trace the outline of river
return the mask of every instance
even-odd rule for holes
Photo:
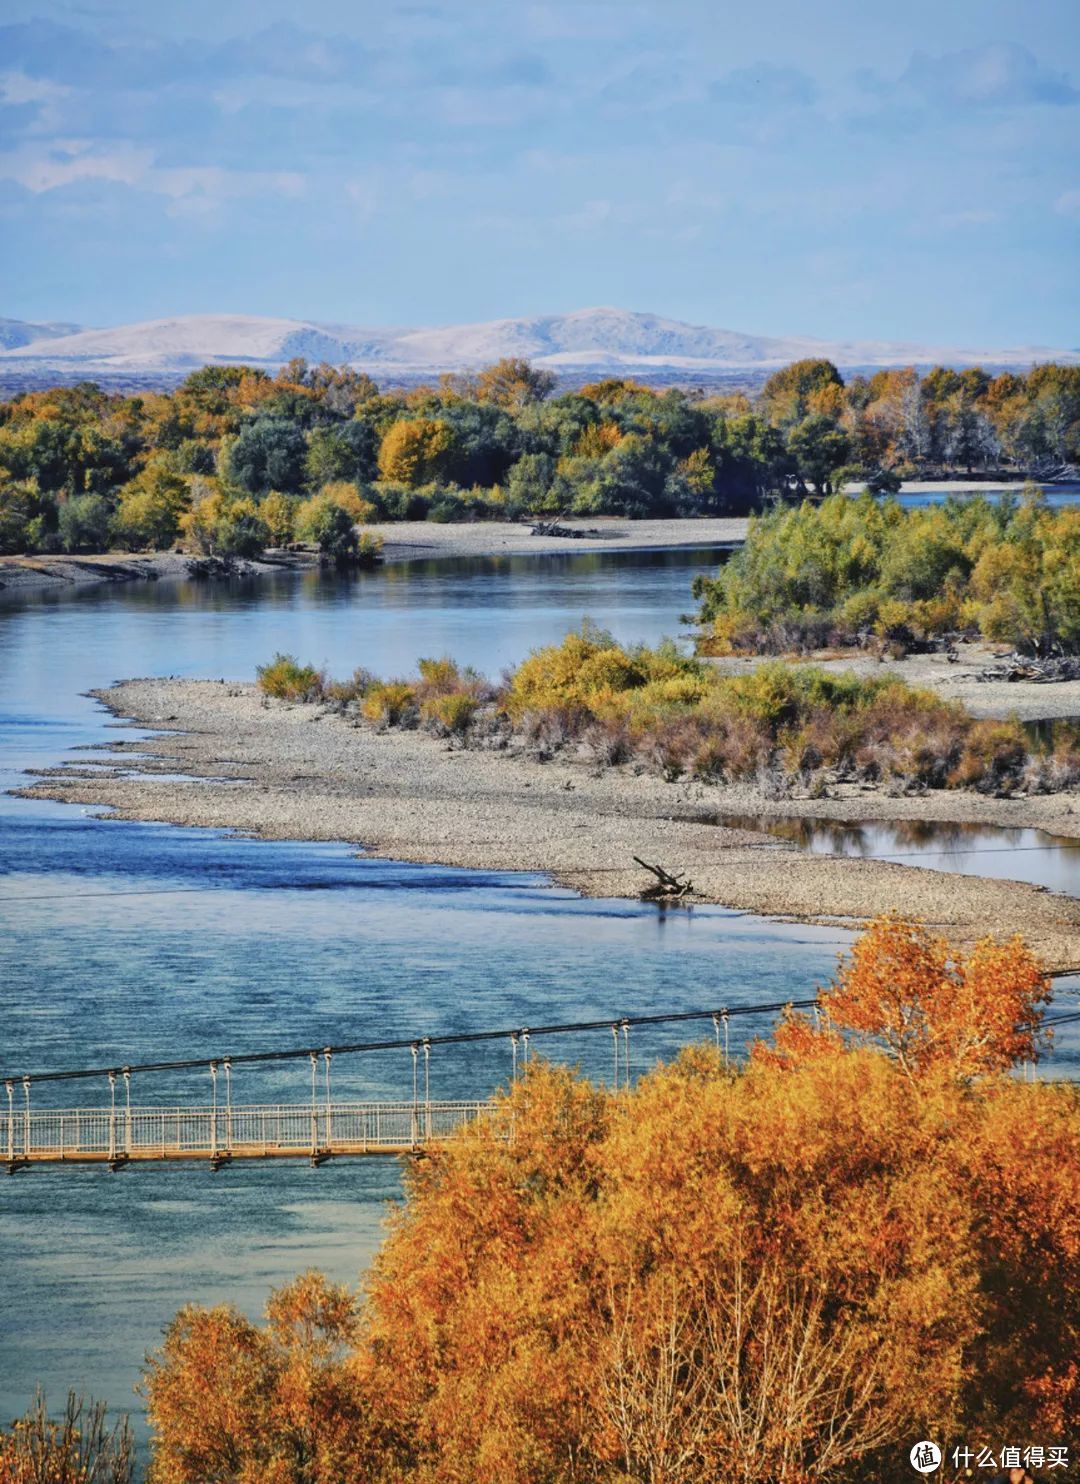
[[[471,872],[364,859],[347,846],[257,842],[213,832],[96,819],[80,808],[0,796],[0,1063],[6,1072],[96,1065],[522,1024],[802,997],[829,975],[846,935],[705,907],[667,914],[627,901],[584,901],[538,877]],[[18,786],[26,769],[51,765],[112,737],[117,723],[83,692],[124,676],[151,674],[245,677],[279,649],[344,675],[360,664],[383,674],[411,670],[418,656],[449,653],[492,674],[589,617],[627,641],[677,633],[694,575],[714,568],[713,553],[682,551],[405,563],[351,579],[305,573],[217,585],[162,583],[48,593],[0,606],[0,790]],[[133,1389],[145,1355],[181,1303],[231,1301],[256,1316],[271,1288],[308,1265],[352,1281],[370,1259],[399,1176],[393,1162],[344,1161],[315,1170],[300,1161],[211,1172],[206,1166],[145,1166],[112,1175],[96,1168],[22,1172],[1,1187],[0,1417],[23,1410],[40,1380],[56,1403],[71,1385],[142,1417]],[[508,1075],[509,1045],[432,1056],[432,1097],[481,1095]],[[411,1073],[406,1054],[334,1063],[338,1095],[404,1097]],[[305,1096],[299,1071],[238,1072],[236,1101]],[[562,1049],[593,1075],[610,1075],[610,1036],[596,1035]],[[634,1036],[635,1065],[672,1050],[679,1039],[660,1031]],[[185,1075],[167,1094],[207,1096],[209,1079]],[[733,1050],[768,1023],[732,1022]],[[80,1086],[79,1102],[108,1101],[105,1084]]]

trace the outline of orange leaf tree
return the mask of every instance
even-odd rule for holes
[[[883,1047],[907,1075],[915,1077],[933,1067],[961,1079],[1004,1070],[1023,1060],[1036,1060],[1041,1004],[1050,997],[1049,980],[1019,935],[1003,943],[985,937],[966,956],[953,951],[946,940],[903,918],[888,916],[877,921],[857,940],[834,985],[824,991],[820,999],[829,1022]]]
[[[824,1024],[789,1017],[741,1071],[728,1069],[710,1046],[693,1048],[614,1095],[567,1070],[536,1062],[479,1127],[414,1163],[361,1304],[311,1275],[273,1299],[267,1329],[226,1310],[183,1310],[153,1363],[149,1381],[155,1484],[268,1480],[281,1484],[669,1484],[719,1478],[766,1484],[909,1480],[909,1441],[921,1436],[1000,1447],[1004,1438],[1068,1443],[1069,1424],[1080,1412],[1080,1101],[1073,1086],[1026,1083],[1004,1074],[1014,1057],[1027,1054],[1046,982],[1022,944],[981,944],[965,957],[911,925],[888,920],[870,930],[823,999]]]

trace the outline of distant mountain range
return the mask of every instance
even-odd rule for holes
[[[35,344],[40,346],[43,342],[61,337],[70,337],[79,333],[83,327],[73,323],[33,323],[12,319],[0,318],[0,349],[5,350]]]
[[[596,372],[706,376],[742,370],[767,370],[806,356],[826,356],[842,368],[926,365],[1023,367],[1050,360],[1079,362],[1080,352],[1038,346],[959,348],[953,346],[879,341],[825,341],[799,337],[765,337],[712,328],[614,308],[589,308],[566,314],[500,320],[440,328],[371,328],[244,315],[198,315],[142,322],[108,329],[84,329],[68,324],[32,324],[0,318],[0,373],[174,376],[206,364],[243,363],[273,369],[293,357],[351,365],[375,374],[413,376],[482,366],[505,356],[519,356],[561,373]]]

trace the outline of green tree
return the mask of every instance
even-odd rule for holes
[[[827,416],[816,414],[805,418],[791,430],[788,441],[788,449],[796,464],[799,477],[812,483],[816,492],[822,495],[829,492],[831,476],[847,459],[850,445],[847,435]]]
[[[99,495],[84,495],[68,499],[58,509],[58,530],[64,550],[68,552],[100,552],[107,549],[111,511],[109,502]]]
[[[258,494],[271,489],[294,492],[301,488],[304,475],[306,445],[302,429],[286,418],[258,418],[244,427],[229,451],[227,463],[229,477],[247,491]]]
[[[186,481],[159,462],[150,466],[120,491],[120,499],[111,521],[111,535],[116,544],[128,550],[163,549],[171,545],[178,535],[180,518],[190,506],[190,495]]]

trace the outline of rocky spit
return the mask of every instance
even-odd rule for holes
[[[1080,899],[1020,883],[945,873],[878,860],[812,855],[755,831],[720,827],[707,821],[719,813],[828,816],[852,820],[929,820],[1038,828],[1080,839],[1080,796],[1071,793],[998,800],[956,790],[895,798],[871,786],[837,785],[827,798],[766,798],[753,787],[667,781],[628,765],[601,771],[587,758],[557,757],[544,763],[521,751],[468,750],[422,731],[383,731],[325,705],[270,702],[251,684],[142,678],[95,693],[118,716],[155,735],[112,743],[108,752],[52,770],[23,791],[30,796],[113,809],[119,818],[232,829],[264,838],[347,841],[378,857],[499,871],[540,871],[591,896],[634,897],[652,880],[633,861],[634,855],[691,877],[697,900],[792,919],[852,926],[892,909],[921,919],[959,941],[1022,932],[1052,970],[1080,969]],[[129,752],[139,753],[138,776],[124,777]]]

